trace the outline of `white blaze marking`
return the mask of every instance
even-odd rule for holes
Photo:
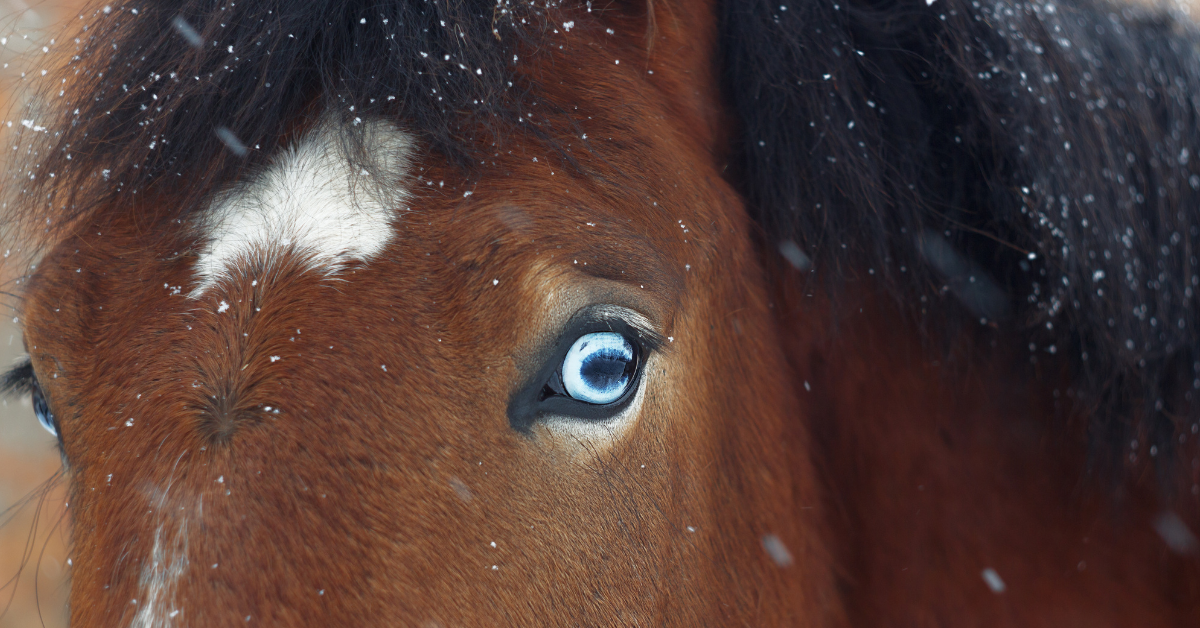
[[[307,259],[308,268],[334,274],[350,261],[368,261],[383,250],[392,237],[392,219],[408,192],[400,185],[412,154],[413,140],[408,134],[385,122],[367,122],[365,130],[365,148],[373,173],[345,156],[337,128],[324,123],[277,157],[262,173],[219,196],[201,223],[209,238],[196,267],[198,283],[191,295],[194,299],[230,275],[230,271],[256,254],[268,257],[291,251]],[[373,175],[384,175],[387,180],[379,181]]]
[[[168,547],[164,548],[163,538],[163,525],[157,528],[154,539],[154,545],[150,556],[143,568],[140,580],[139,609],[129,628],[166,628],[179,614],[179,609],[175,608],[175,585],[185,572],[188,566],[188,557],[187,525],[185,520],[176,532]]]

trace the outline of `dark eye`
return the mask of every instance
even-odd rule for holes
[[[600,332],[586,334],[578,338],[567,353],[561,367],[563,389],[571,398],[588,403],[599,405],[612,403],[620,399],[633,383],[637,365],[637,352],[633,343],[621,334],[613,332]]]
[[[37,418],[42,427],[55,436],[58,437],[57,425],[53,414],[43,394],[38,386],[34,383],[32,391],[32,402],[34,411]]]

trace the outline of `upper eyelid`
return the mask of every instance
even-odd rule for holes
[[[655,329],[653,324],[649,318],[636,311],[626,307],[605,304],[586,308],[582,312],[589,318],[597,320],[620,320],[638,332],[645,344],[645,349],[653,351],[659,349],[667,343],[667,338]]]

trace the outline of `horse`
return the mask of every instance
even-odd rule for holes
[[[1200,620],[1200,471],[1199,160],[1200,31],[1180,12],[1086,0],[569,0],[145,1],[97,6],[57,48],[58,69],[36,77],[41,95],[11,128],[4,224],[22,252],[19,313],[29,358],[3,378],[7,390],[31,395],[38,418],[58,439],[69,489],[73,626],[944,626],[1184,626]]]

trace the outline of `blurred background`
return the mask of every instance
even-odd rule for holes
[[[51,482],[61,466],[53,437],[41,428],[34,416],[29,397],[0,400],[0,628],[66,627],[68,529],[63,522],[65,495],[62,485]],[[85,2],[78,0],[0,0],[0,122],[19,119],[22,87],[28,84],[21,73],[41,74],[30,65],[38,63],[43,46],[50,46]],[[9,297],[0,295],[0,369],[7,369],[24,355],[20,331],[13,321],[15,304]],[[9,292],[22,269],[0,264],[0,292]]]

